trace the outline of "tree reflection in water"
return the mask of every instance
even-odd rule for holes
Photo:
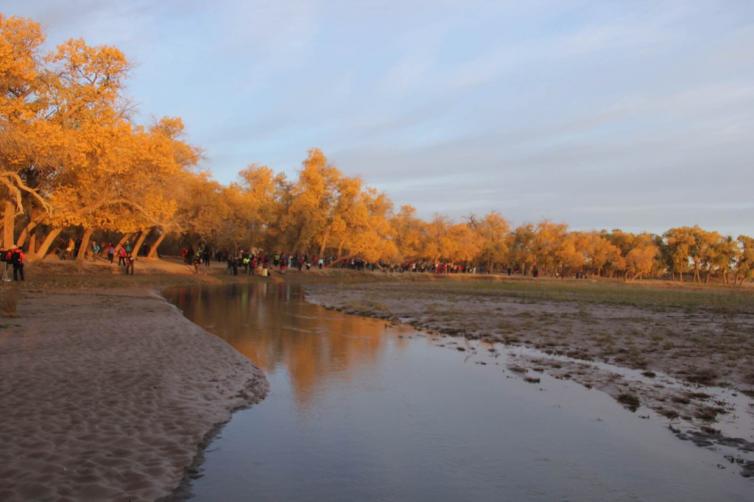
[[[318,386],[326,385],[332,378],[348,379],[350,371],[374,364],[384,351],[388,339],[383,321],[332,313],[318,306],[303,302],[303,290],[296,285],[269,283],[251,283],[199,288],[179,288],[169,291],[167,296],[179,306],[188,317],[209,331],[223,338],[267,373],[286,371],[298,407],[306,408],[317,393]],[[403,339],[390,337],[391,342],[398,346],[403,345]]]

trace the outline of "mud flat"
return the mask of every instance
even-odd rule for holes
[[[485,342],[493,352],[496,344],[504,344],[511,357],[507,368],[516,376],[535,383],[542,372],[608,393],[631,411],[642,413],[646,408],[669,419],[669,427],[680,437],[704,447],[732,447],[737,451],[728,460],[739,467],[743,476],[754,476],[754,372],[754,295],[751,291],[681,290],[610,285],[583,285],[579,284],[472,281],[394,281],[384,283],[307,285],[307,299],[331,309],[410,325],[425,332]],[[465,350],[461,342],[457,350]]]
[[[153,500],[171,495],[191,469],[201,449],[220,424],[226,422],[234,410],[254,404],[266,396],[268,385],[263,374],[229,345],[184,318],[180,311],[150,289],[27,291],[19,299],[16,316],[0,320],[0,500]]]

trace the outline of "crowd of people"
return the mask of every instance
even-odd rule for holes
[[[384,262],[371,262],[358,258],[339,258],[335,256],[320,256],[297,253],[268,253],[259,249],[241,249],[234,253],[223,250],[213,251],[207,244],[200,244],[196,249],[192,246],[181,248],[180,254],[184,262],[198,273],[203,269],[208,269],[213,261],[225,263],[228,275],[256,275],[266,277],[273,271],[284,273],[288,270],[307,271],[313,269],[335,268],[362,271],[376,271],[396,273],[473,274],[478,272],[477,266],[473,264],[438,261],[407,261],[399,264]],[[111,242],[101,244],[93,239],[85,255],[93,260],[102,259],[112,264],[116,264],[126,275],[133,275],[136,256],[131,242],[115,244]],[[0,258],[4,264],[3,279],[10,282],[11,272],[14,281],[24,281],[24,265],[26,257],[21,247],[14,246],[8,250],[0,250]],[[81,243],[70,240],[67,247],[56,252],[61,259],[74,259],[78,254]],[[518,271],[508,266],[507,272],[509,276]],[[534,277],[538,276],[538,270],[535,266],[531,271]]]
[[[208,268],[212,260],[226,263],[226,269],[229,275],[238,275],[238,274],[267,276],[271,270],[278,270],[282,272],[291,269],[296,269],[300,271],[309,270],[313,267],[324,268],[328,262],[322,257],[311,256],[307,254],[274,253],[270,254],[257,249],[240,249],[233,253],[223,250],[213,252],[207,245],[200,245],[195,249],[191,246],[182,248],[180,253],[184,263],[193,267],[196,273],[203,267]]]
[[[257,249],[240,249],[234,253],[224,250],[212,251],[210,247],[201,243],[197,248],[190,246],[181,249],[180,254],[185,264],[192,266],[197,273],[204,268],[208,268],[213,260],[217,262],[225,262],[228,275],[268,275],[272,270],[284,273],[288,270],[306,271],[313,269],[336,268],[363,271],[377,271],[397,273],[411,272],[420,273],[453,274],[473,274],[478,272],[477,266],[473,264],[441,261],[409,261],[398,264],[380,261],[372,262],[357,258],[339,258],[335,256],[320,256],[297,253],[270,253]],[[508,268],[508,275],[513,274],[513,268]]]

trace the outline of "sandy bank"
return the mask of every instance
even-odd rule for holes
[[[248,360],[225,343],[184,318],[177,309],[147,289],[114,290],[26,294],[18,304],[18,317],[0,320],[0,500],[152,500],[168,495],[178,486],[207,434],[218,424],[228,420],[232,411],[262,400],[267,390],[266,378]]]

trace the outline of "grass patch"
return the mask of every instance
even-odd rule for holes
[[[501,280],[467,279],[462,280],[406,281],[397,280],[375,283],[367,287],[400,291],[408,290],[412,293],[495,297],[497,296],[529,303],[538,301],[573,302],[592,304],[608,304],[658,309],[674,308],[695,311],[699,309],[735,313],[754,313],[754,291],[750,288],[741,288],[710,286],[693,287],[668,283],[626,283],[615,281],[536,280]],[[581,305],[578,314],[585,319],[588,313]]]
[[[622,393],[617,397],[617,401],[623,405],[631,411],[634,412],[639,408],[640,404],[640,400],[636,395],[628,393]]]

